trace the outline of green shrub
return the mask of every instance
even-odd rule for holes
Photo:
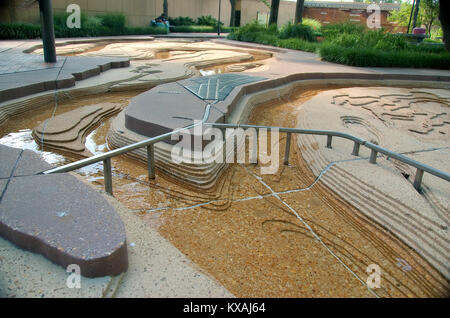
[[[218,20],[214,18],[210,15],[206,16],[202,16],[198,18],[196,23],[197,25],[208,26],[217,26],[218,22]],[[223,25],[223,22],[220,22],[220,25]]]
[[[294,24],[290,22],[287,25],[283,26],[279,32],[279,39],[298,38],[303,39],[311,42],[316,41],[315,33],[311,27],[301,24]]]
[[[450,69],[450,53],[442,53],[438,54],[432,53],[424,54],[424,53],[407,50],[389,51],[385,51],[373,48],[351,47],[345,47],[334,45],[331,43],[325,43],[320,46],[319,53],[322,58],[327,61],[354,66],[375,67],[396,67],[446,69]]]
[[[318,20],[310,18],[306,18],[302,19],[302,25],[307,26],[309,26],[312,30],[316,32],[320,32],[321,30],[322,24]]]
[[[246,25],[234,30],[229,34],[228,38],[234,40],[252,42],[256,42],[255,39],[258,34],[261,33],[269,35],[277,35],[277,27],[275,24],[268,27],[260,24],[255,20]]]
[[[217,26],[207,26],[195,25],[191,25],[189,26],[185,25],[183,26],[170,26],[170,31],[172,32],[185,33],[217,33]],[[221,26],[219,31],[226,33],[231,32],[237,28],[230,27],[227,27]]]
[[[171,18],[169,16],[169,24],[172,26],[184,26],[195,25],[195,21],[191,18],[189,17],[183,17],[179,16],[181,17]]]
[[[362,34],[365,30],[364,26],[358,24],[347,22],[346,23],[334,24],[330,24],[326,25],[321,28],[321,32],[324,37],[325,38],[330,40],[334,38],[343,34]]]
[[[41,30],[40,25],[26,24],[22,24],[14,23],[12,24],[0,24],[0,39],[33,39],[41,37]]]
[[[103,26],[111,30],[121,30],[125,29],[126,18],[124,14],[107,14],[99,16],[101,23]]]

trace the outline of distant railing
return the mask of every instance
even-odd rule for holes
[[[421,185],[424,172],[426,172],[450,182],[450,175],[444,172],[422,163],[369,142],[357,137],[341,132],[325,130],[318,130],[294,128],[238,124],[207,123],[210,111],[210,104],[205,107],[205,112],[202,120],[192,125],[158,136],[154,137],[123,147],[62,166],[42,172],[48,174],[67,172],[75,170],[98,162],[103,161],[105,191],[110,194],[113,195],[112,185],[111,158],[118,156],[143,147],[147,147],[147,155],[148,173],[149,179],[155,179],[154,144],[161,141],[168,139],[173,135],[195,127],[199,125],[207,125],[213,127],[222,129],[231,128],[253,128],[257,130],[262,129],[274,129],[287,134],[284,162],[286,166],[289,161],[289,153],[292,134],[324,135],[327,136],[326,148],[332,148],[332,138],[337,137],[347,139],[354,142],[352,155],[359,156],[360,146],[362,145],[370,149],[371,153],[369,159],[369,163],[376,164],[377,153],[381,153],[391,158],[396,159],[417,169],[416,172],[413,185],[416,190],[420,192]]]

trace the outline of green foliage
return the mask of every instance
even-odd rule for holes
[[[298,38],[312,42],[317,40],[316,39],[315,34],[312,28],[308,26],[301,24],[294,24],[290,22],[287,25],[283,26],[279,32],[279,38],[282,39],[294,38]]]
[[[120,31],[125,29],[126,18],[125,15],[121,14],[106,14],[104,15],[98,16],[100,19],[102,27],[103,26],[110,30],[116,30],[120,32]]]
[[[172,26],[171,24],[170,29],[171,32],[186,33],[216,33],[217,31],[217,26],[192,25]],[[230,27],[227,27],[221,26],[219,31],[226,33],[231,32],[237,28]]]
[[[327,61],[354,66],[369,67],[393,67],[447,69],[450,69],[450,54],[446,53],[431,53],[425,54],[422,52],[416,52],[411,50],[385,51],[373,48],[349,47],[343,47],[334,45],[330,43],[323,43],[320,48],[320,56]]]
[[[41,30],[39,25],[27,24],[22,24],[15,23],[11,24],[0,24],[0,39],[33,39],[41,37]]]
[[[195,21],[191,18],[189,17],[183,17],[179,16],[181,17],[171,18],[169,16],[169,24],[172,26],[184,26],[195,25]]]
[[[314,30],[312,31],[319,32],[320,32],[322,27],[322,24],[318,20],[310,18],[303,18],[302,23],[302,25],[307,26],[308,26]]]
[[[217,26],[218,22],[218,20],[214,18],[210,15],[206,16],[202,16],[198,18],[196,23],[197,25],[210,26]],[[220,22],[220,25],[223,25],[223,22]]]
[[[342,33],[338,35],[334,34],[331,37],[326,35],[325,39],[332,44],[338,46],[346,47],[363,48],[372,48],[384,50],[392,50],[407,49],[408,44],[405,38],[400,35],[387,33],[382,30],[369,30],[362,33]]]
[[[365,29],[362,25],[349,22],[345,22],[347,23],[335,24],[330,24],[322,27],[321,30],[323,36],[328,39],[332,39],[344,34],[352,34],[359,35],[363,33],[364,33]]]
[[[66,24],[67,18],[70,13],[55,13],[54,18],[55,37],[59,38],[64,37],[90,37],[116,35],[133,35],[156,34],[167,34],[166,28],[144,27],[125,27],[125,17],[121,14],[110,14],[99,16],[89,16],[82,13],[81,18],[81,28],[68,28]],[[0,39],[32,39],[41,37],[40,25],[26,24],[0,24]]]
[[[307,41],[299,37],[285,38],[281,38],[276,25],[274,24],[267,27],[258,23],[257,21],[252,21],[252,22],[231,32],[228,37],[230,39],[249,42],[253,42],[268,45],[291,49],[301,50],[311,52],[316,52],[319,43]],[[286,34],[292,31],[285,31]],[[313,31],[309,28],[309,33]]]
[[[241,41],[253,42],[285,48],[318,53],[326,61],[355,66],[378,67],[404,67],[450,69],[450,54],[446,52],[443,45],[429,44],[425,43],[417,44],[409,44],[406,38],[400,35],[388,33],[383,30],[367,30],[362,25],[348,23],[324,26],[320,29],[324,36],[324,41],[320,43],[314,41],[308,41],[302,38],[305,26],[288,25],[278,31],[275,25],[266,27],[254,21],[228,34],[228,38]]]

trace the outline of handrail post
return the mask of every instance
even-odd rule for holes
[[[223,155],[222,153],[223,157],[223,163],[226,164],[227,155],[226,140],[226,128],[224,128],[223,130],[222,128],[223,138],[223,143],[222,147]]]
[[[103,160],[104,180],[105,191],[112,196],[113,194],[112,185],[111,158],[106,158],[108,159]]]
[[[360,143],[356,141],[354,143],[353,152],[352,150],[352,155],[357,156],[359,155]]]
[[[424,171],[418,168],[417,169],[413,185],[416,190],[420,192],[422,180]]]
[[[371,149],[371,152],[369,162],[373,164],[376,164],[377,155],[377,151],[373,149]]]
[[[331,149],[332,147],[332,135],[327,135],[327,143],[326,147]]]
[[[154,179],[155,179],[155,171],[154,152],[154,144],[151,144],[147,146],[147,160],[148,172],[148,176],[149,180]]]
[[[284,159],[284,165],[288,165],[289,163],[290,148],[291,140],[291,134],[292,133],[288,132],[286,138],[285,154]]]

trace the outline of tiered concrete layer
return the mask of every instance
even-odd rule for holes
[[[49,148],[58,151],[68,152],[77,156],[87,157],[92,155],[85,147],[86,136],[105,119],[112,116],[120,111],[124,106],[110,103],[103,103],[84,107],[58,115],[47,120],[33,130],[33,136],[36,142],[43,147]]]
[[[363,159],[351,155],[353,142],[333,137],[332,149],[325,148],[326,138],[318,136],[299,135],[297,139],[303,157],[316,176],[327,170],[320,180],[327,186],[368,216],[390,230],[422,255],[446,277],[450,278],[448,249],[450,238],[448,231],[450,220],[447,213],[450,207],[448,182],[425,173],[423,187],[425,195],[420,194],[411,186],[416,170],[398,161],[386,160],[386,156],[379,156],[376,166],[368,163],[369,150],[362,147],[360,155]],[[449,106],[448,90],[422,90],[391,88],[350,88],[321,93],[302,105],[298,118],[298,127],[309,129],[327,129],[345,132],[378,144],[386,148],[400,153],[406,151],[408,156],[444,171],[449,172],[448,156],[437,149],[448,149],[448,142],[444,136],[450,133],[450,124],[446,110]],[[426,118],[430,118],[430,131],[426,126]]]

